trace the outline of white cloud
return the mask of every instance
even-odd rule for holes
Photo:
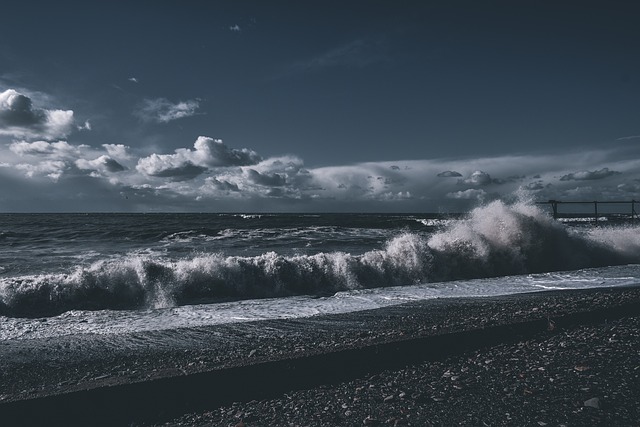
[[[145,99],[140,107],[136,112],[136,115],[145,121],[151,121],[161,123],[166,123],[171,121],[196,115],[200,104],[198,100],[190,100],[174,103],[164,98],[158,98],[154,99]]]
[[[172,155],[159,155],[154,153],[148,157],[140,159],[136,167],[137,170],[149,176],[171,178],[177,180],[187,180],[192,179],[204,172],[207,167],[197,166],[191,161],[178,154]]]
[[[117,159],[126,160],[131,158],[131,154],[129,152],[130,147],[126,146],[122,144],[101,144],[110,156]]]
[[[90,170],[102,172],[120,172],[125,170],[126,168],[119,163],[108,155],[103,155],[93,160],[79,159],[74,162],[78,168],[84,170]]]
[[[229,27],[229,30],[233,32],[240,32],[241,30],[240,26],[237,24],[234,25]]]
[[[467,190],[448,193],[446,195],[447,198],[463,200],[473,200],[480,201],[484,200],[484,199],[487,194],[484,190],[480,189],[467,189]]]
[[[8,89],[0,94],[0,135],[7,135],[19,138],[32,138],[53,139],[63,137],[69,134],[73,130],[74,114],[72,110],[53,110],[38,108],[34,107],[31,98],[12,89]]]
[[[11,151],[21,156],[30,155],[51,155],[57,157],[65,157],[79,153],[79,150],[88,146],[74,146],[65,141],[50,142],[44,141],[36,141],[32,142],[20,141],[18,142],[11,143],[9,147]]]
[[[483,186],[491,184],[492,182],[491,176],[487,173],[482,171],[477,170],[472,173],[469,177],[463,181],[466,184],[477,186]]]
[[[146,175],[156,177],[165,177],[177,180],[185,180],[192,179],[204,172],[209,168],[251,165],[258,163],[262,158],[255,152],[248,149],[232,149],[228,147],[221,140],[200,136],[194,144],[194,149],[177,149],[174,154],[154,154],[138,160],[137,170]]]
[[[92,129],[91,123],[88,120],[82,125],[77,126],[77,129],[80,130],[86,130],[91,131]]]
[[[12,126],[31,126],[44,120],[44,111],[33,109],[32,102],[30,98],[12,89],[8,89],[0,94],[0,117],[5,125]]]
[[[100,149],[96,149],[84,144],[76,145],[70,144],[66,141],[49,142],[45,141],[36,141],[32,142],[20,141],[9,144],[9,152],[17,156],[17,160],[7,164],[7,168],[14,168],[30,178],[45,176],[57,182],[64,175],[83,175],[90,174],[104,176],[126,170],[127,168]]]
[[[396,200],[403,200],[412,199],[413,197],[409,191],[401,191],[396,193],[392,192],[388,192],[380,194],[378,198],[381,200],[391,201]]]
[[[210,177],[205,180],[206,184],[205,185],[217,190],[225,192],[230,192],[228,191],[236,192],[240,191],[238,185],[227,181],[223,179],[219,180],[214,177]]]
[[[196,164],[200,164],[212,167],[240,166],[257,164],[263,159],[254,151],[246,148],[240,149],[232,149],[226,146],[222,140],[203,136],[199,136],[194,144],[195,151],[191,151]]]
[[[253,169],[246,169],[245,172],[248,180],[253,183],[258,185],[265,186],[274,187],[283,186],[286,184],[286,180],[285,176],[277,173],[261,173]]]
[[[22,163],[15,165],[16,169],[24,172],[27,177],[32,178],[38,175],[44,175],[52,180],[57,182],[64,172],[68,169],[68,165],[66,162],[59,160],[47,160],[32,164]]]
[[[560,178],[561,181],[569,181],[573,180],[577,181],[586,180],[597,180],[607,178],[614,175],[620,174],[620,172],[610,170],[606,167],[599,170],[591,171],[583,171],[571,173],[565,175]]]

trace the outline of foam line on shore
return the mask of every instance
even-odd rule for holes
[[[359,376],[430,360],[436,360],[496,344],[516,341],[582,324],[596,323],[640,314],[640,303],[637,299],[629,303],[567,314],[553,319],[555,330],[548,332],[548,320],[544,318],[438,335],[392,340],[375,345],[249,364],[188,375],[162,378],[150,381],[117,385],[0,404],[0,415],[4,421],[11,420],[13,425],[55,424],[82,425],[90,421],[92,425],[124,425],[132,422],[157,421],[189,411],[214,407],[232,402],[268,398],[293,390],[348,380]]]

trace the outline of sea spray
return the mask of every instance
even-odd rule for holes
[[[429,240],[429,247],[433,250],[434,263],[429,279],[439,281],[467,278],[494,277],[507,275],[567,270],[637,262],[640,258],[640,252],[629,251],[629,247],[640,247],[640,229],[634,228],[623,236],[614,228],[600,229],[597,233],[586,234],[558,223],[537,207],[522,203],[507,205],[498,200],[487,205],[474,209],[468,217],[433,235]],[[622,237],[627,243],[622,251],[618,243]]]
[[[348,290],[442,282],[446,281],[565,270],[640,262],[640,231],[637,227],[581,229],[570,228],[554,220],[534,205],[520,202],[511,205],[497,201],[476,209],[460,220],[450,221],[438,231],[401,230],[378,249],[371,249],[360,253],[335,250],[310,254],[284,254],[273,250],[250,256],[229,255],[221,251],[205,252],[201,251],[179,256],[156,253],[128,253],[77,265],[65,273],[53,273],[7,276],[0,278],[0,314],[11,316],[48,316],[71,310],[162,308],[204,302],[303,295],[326,295]],[[349,236],[348,244],[353,246],[353,236]]]

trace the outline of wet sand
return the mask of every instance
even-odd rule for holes
[[[434,300],[355,313],[291,320],[270,321],[112,336],[84,335],[31,340],[10,340],[0,343],[0,416],[11,425],[86,425],[148,425],[152,424],[258,426],[285,425],[632,425],[640,415],[640,319],[640,288],[619,288],[583,291],[549,292],[492,298]]]

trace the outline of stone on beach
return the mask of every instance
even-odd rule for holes
[[[596,409],[600,409],[601,405],[600,399],[596,397],[588,399],[584,402],[584,406],[587,407],[595,408]]]

